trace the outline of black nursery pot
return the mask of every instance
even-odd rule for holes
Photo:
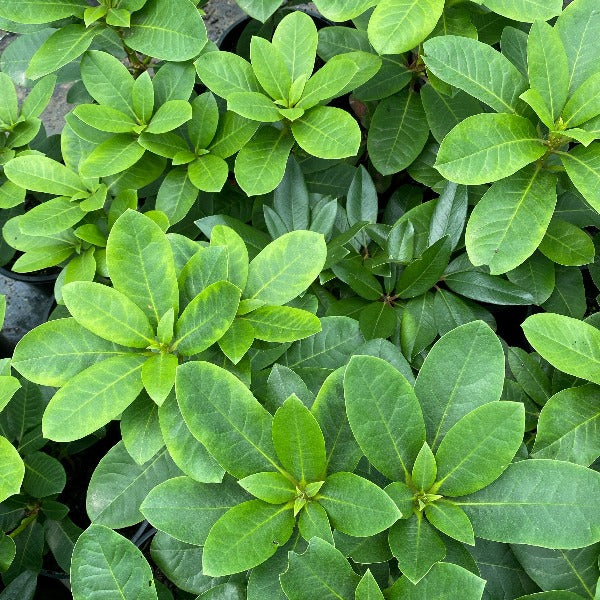
[[[14,278],[11,272],[9,277],[4,269],[0,269],[0,294],[6,295],[7,304],[4,325],[0,333],[0,358],[11,356],[18,341],[30,330],[47,321],[54,304],[53,289],[52,283],[56,277],[51,279],[42,285]]]
[[[36,273],[16,273],[5,267],[0,267],[0,275],[7,278],[32,285],[41,286],[45,288],[53,286],[60,272],[60,269],[49,269],[44,272]]]

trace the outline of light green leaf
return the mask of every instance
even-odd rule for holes
[[[591,384],[577,387],[564,389],[549,399],[542,409],[539,417],[533,453],[535,458],[549,458],[568,461],[587,466],[591,465],[600,455],[600,448],[598,431],[600,424],[600,406],[596,398],[597,388]]]
[[[227,270],[228,272],[227,279],[240,289],[244,290],[246,284],[248,273],[248,252],[245,244],[241,237],[231,228],[224,225],[217,225],[211,229],[210,242],[211,247],[223,247],[227,250],[228,261]]]
[[[527,80],[510,61],[492,47],[482,42],[459,36],[439,36],[427,41],[424,45],[425,54],[424,60],[428,68],[434,75],[450,85],[457,87],[485,103],[498,112],[514,113],[519,106],[519,97],[527,88]]]
[[[569,99],[564,109],[562,116],[565,128],[574,128],[592,119],[600,114],[600,103],[598,100],[598,94],[600,91],[600,74],[596,73],[587,80],[579,87],[575,91]]]
[[[527,22],[542,21],[547,21],[553,17],[561,14],[563,3],[559,0],[483,0],[484,5],[493,11],[510,19]]]
[[[28,190],[63,196],[71,196],[88,192],[78,175],[60,163],[44,156],[36,155],[27,155],[14,158],[4,166],[4,172],[10,181]]]
[[[82,0],[53,0],[51,3],[46,0],[4,0],[0,9],[0,16],[18,23],[37,24],[47,23],[72,16],[82,17],[87,4]]]
[[[545,148],[533,124],[522,116],[502,114],[481,114],[467,118],[447,135],[440,147],[435,166],[442,176],[453,182],[469,185],[485,183],[498,180],[513,174],[530,163],[534,162],[545,153]]]
[[[306,289],[320,273],[326,259],[326,246],[323,236],[314,232],[304,231],[295,231],[284,235],[272,242],[255,257],[249,265],[248,278],[243,297],[260,300],[270,305],[283,305],[296,297]]]
[[[437,466],[435,457],[427,442],[424,442],[415,460],[412,471],[411,480],[418,490],[427,491],[435,483],[437,472]]]
[[[465,544],[475,545],[473,528],[465,512],[458,506],[452,502],[442,499],[429,504],[425,508],[425,514],[429,522],[437,529],[448,536]]]
[[[232,92],[227,99],[227,109],[248,119],[266,123],[281,121],[281,115],[276,104],[264,94],[256,92]]]
[[[358,151],[361,137],[359,125],[350,114],[338,108],[332,107],[318,106],[306,112],[303,116],[292,123],[292,133],[297,142],[303,150],[319,158],[330,159],[336,159],[354,156]]]
[[[415,586],[407,577],[399,578],[389,591],[389,600],[429,600],[436,597],[447,598],[461,598],[461,600],[481,600],[486,582],[466,569],[454,564],[444,562],[435,564],[429,573]]]
[[[205,542],[202,564],[204,574],[212,576],[226,575],[247,570],[262,563],[275,553],[279,545],[283,545],[291,536],[295,521],[292,508],[289,504],[283,505],[271,505],[259,500],[252,500],[238,505],[225,513],[213,526]]]
[[[476,536],[509,543],[528,544],[550,548],[577,548],[587,546],[600,540],[600,529],[595,518],[600,508],[600,473],[575,464],[555,460],[537,459],[517,462],[510,465],[498,480],[474,494],[462,498],[457,502],[469,516]]]
[[[154,110],[155,98],[153,84],[148,71],[144,71],[135,81],[132,91],[132,101],[136,115],[141,123],[147,123],[151,118]]]
[[[57,441],[74,441],[92,433],[119,415],[137,396],[142,388],[141,367],[145,357],[135,354],[130,354],[107,359],[86,369],[73,378],[53,396],[44,414],[42,424],[44,437]]]
[[[324,437],[315,418],[301,401],[293,394],[284,403],[275,413],[272,426],[272,433],[274,448],[281,463],[288,473],[292,475],[302,487],[307,483],[324,480],[326,468],[326,454]]]
[[[265,306],[253,311],[244,317],[244,321],[251,324],[253,329],[253,336],[257,339],[273,342],[287,342],[299,340],[315,334],[322,330],[319,319],[308,311],[286,306]]]
[[[192,118],[192,110],[191,106],[187,101],[181,100],[170,100],[158,108],[147,127],[145,133],[158,134],[165,133],[177,128]]]
[[[192,118],[187,127],[189,137],[196,151],[206,148],[213,139],[217,129],[219,121],[219,113],[216,100],[213,94],[209,92],[205,92],[194,99],[192,103]]]
[[[151,400],[147,394],[142,393],[122,414],[120,423],[121,435],[128,454],[140,465],[144,464],[157,454],[165,446],[158,418],[158,406]]]
[[[178,289],[172,250],[169,241],[159,226],[149,218],[133,210],[128,210],[117,219],[109,234],[106,251],[107,266],[114,288],[124,294],[144,311],[153,326],[157,324],[162,316],[171,308],[178,309]]]
[[[275,189],[283,177],[288,157],[294,142],[293,138],[286,130],[279,130],[274,127],[267,126],[260,129],[249,143],[243,147],[236,158],[235,165],[235,174],[240,187],[250,196],[265,194]]]
[[[107,177],[122,172],[135,164],[143,156],[145,149],[138,141],[137,136],[123,133],[124,134],[116,134],[101,143],[84,159],[80,165],[80,171],[82,176],[91,178],[100,177]]]
[[[280,473],[272,472],[265,472],[250,475],[238,481],[238,484],[244,489],[257,498],[271,504],[283,504],[293,500],[297,493],[295,484],[287,477]]]
[[[177,370],[176,387],[177,397],[181,412],[191,432],[226,470],[238,478],[264,471],[281,471],[275,459],[275,452],[271,438],[272,416],[260,404],[244,384],[232,374],[224,369],[206,362],[195,361],[182,364]],[[202,381],[202,387],[198,388],[197,381]]]
[[[429,134],[429,127],[419,94],[409,90],[405,90],[380,102],[373,115],[369,131],[367,145],[370,157],[376,169],[385,176],[401,171],[411,165],[425,147]]]
[[[327,19],[333,21],[342,22],[351,20],[361,15],[366,11],[377,3],[377,0],[316,0],[314,3],[317,7],[320,13]]]
[[[355,592],[355,600],[384,600],[384,597],[377,583],[370,570],[367,570],[358,585]]]
[[[368,30],[369,40],[379,54],[400,54],[408,51],[419,45],[434,29],[442,13],[444,6],[443,0],[381,0],[377,5],[369,21]]]
[[[525,425],[525,412],[523,403],[502,401],[504,402],[490,402],[478,407],[463,417],[450,428],[442,440],[436,453],[436,460],[438,468],[437,481],[433,489],[445,496],[463,496],[474,492],[490,484],[499,477],[514,457],[522,443]]]
[[[17,123],[19,110],[17,94],[14,84],[8,74],[4,73],[0,73],[0,90],[2,94],[2,99],[0,103],[0,120],[8,126],[10,126]]]
[[[352,61],[345,59],[343,54],[332,58],[307,81],[301,98],[296,106],[307,110],[315,106],[321,102],[340,95],[341,91],[350,83],[359,70],[359,66]]]
[[[142,9],[134,13],[131,18],[131,26],[125,34],[125,43],[131,48],[139,52],[162,60],[178,62],[192,59],[199,54],[207,41],[207,31],[201,16],[195,6],[186,0],[170,0],[163,2],[156,0],[148,0]]]
[[[72,318],[49,321],[39,326],[24,336],[17,345],[13,354],[12,365],[16,370],[29,380],[42,385],[57,387],[63,386],[78,374],[90,366],[111,357],[121,356],[128,352],[127,349],[102,339],[81,326]]]
[[[272,44],[281,54],[290,74],[292,82],[304,75],[307,79],[312,75],[316,56],[318,38],[317,29],[313,20],[310,16],[300,11],[294,11],[284,17],[280,22],[273,35]]]
[[[229,167],[223,159],[215,155],[207,154],[196,159],[188,166],[188,176],[191,183],[198,189],[205,192],[220,192],[227,180],[229,173]]]
[[[131,542],[110,529],[101,525],[92,524],[80,537],[74,547],[71,569],[71,586],[74,600],[85,600],[97,594],[100,589],[107,599],[125,598],[133,600],[158,600],[151,569],[140,550]]]
[[[0,499],[2,502],[11,496],[19,493],[25,472],[25,468],[22,460],[14,446],[5,438],[0,435]]]
[[[176,369],[178,365],[178,358],[174,354],[158,353],[147,359],[142,368],[142,381],[145,389],[150,397],[158,406],[162,405],[174,386],[175,381]]]
[[[415,392],[422,408],[429,442],[433,449],[437,448],[441,440],[449,429],[464,416],[479,406],[499,400],[503,389],[505,366],[502,346],[493,331],[483,321],[476,321],[456,328],[443,336],[433,347],[427,356],[415,383]]]
[[[81,104],[74,109],[73,114],[85,123],[99,130],[114,133],[125,133],[134,131],[137,124],[129,115],[109,106],[93,104]]]
[[[317,537],[310,540],[308,548],[303,554],[289,553],[289,565],[287,570],[280,575],[281,587],[289,600],[306,600],[306,590],[310,590],[313,598],[318,598],[322,600],[353,600],[354,592],[360,577],[355,573],[343,554],[332,545]]]
[[[270,97],[276,100],[282,101],[287,104],[290,88],[292,81],[290,71],[284,59],[283,55],[275,45],[263,38],[258,36],[253,36],[250,43],[250,54],[252,67],[257,78],[260,84]],[[294,39],[292,43],[297,43]]]
[[[412,466],[425,440],[425,429],[422,413],[416,396],[411,385],[400,372],[384,360],[375,357],[353,356],[346,369],[344,380],[344,391],[348,421],[355,437],[368,460],[381,472],[390,479],[396,481],[403,481],[409,477]]]
[[[305,540],[309,541],[314,537],[320,538],[333,545],[334,541],[328,516],[324,508],[317,502],[309,501],[300,512],[298,520],[298,528],[300,533]]]
[[[164,448],[144,464],[137,464],[128,453],[123,443],[119,442],[108,451],[98,464],[92,475],[87,492],[86,505],[87,512],[91,521],[116,529],[128,527],[142,521],[144,517],[139,509],[143,501],[152,489],[162,482],[181,474]]]
[[[344,472],[339,472],[328,476],[315,499],[326,511],[334,528],[349,535],[357,537],[367,537],[372,536],[392,526],[402,515],[395,503],[386,492],[370,481],[352,473]]]
[[[523,324],[523,330],[529,342],[538,353],[555,367],[571,375],[600,384],[600,331],[594,326],[573,318],[556,314],[547,313],[530,316]]]
[[[239,0],[238,5],[250,16],[255,19],[265,22],[277,9],[281,5],[283,0]]]
[[[27,235],[40,236],[48,236],[64,231],[77,223],[84,217],[85,213],[82,211],[81,204],[75,203],[66,197],[59,197],[47,201],[34,207],[23,215],[19,220],[19,228],[21,232]]]
[[[102,338],[128,347],[145,348],[154,342],[154,332],[147,317],[141,309],[126,296],[117,290],[104,285],[92,282],[79,281],[66,284],[62,289],[63,300],[69,311],[78,323]]]
[[[567,153],[561,153],[562,162],[568,175],[572,182],[592,208],[600,212],[600,142],[594,142],[587,147],[577,145]]]
[[[540,244],[539,248],[541,253],[556,263],[568,266],[578,266],[588,264],[594,261],[595,251],[594,244],[590,236],[583,230],[569,222],[555,217],[550,224],[543,239]]]
[[[260,86],[250,63],[238,55],[228,52],[205,52],[195,63],[196,69],[201,80],[212,92],[226,99],[231,93],[240,92],[261,92]]]
[[[28,78],[36,79],[56,71],[70,62],[77,58],[87,50],[96,36],[101,32],[101,28],[95,27],[86,28],[83,24],[68,24],[55,31],[40,47],[32,58],[26,72]]]
[[[418,583],[436,563],[444,559],[446,552],[445,544],[434,529],[420,513],[408,519],[401,520],[394,524],[389,533],[389,542],[390,548],[398,561],[398,565],[403,574],[413,583]]]
[[[491,274],[496,275],[514,269],[531,256],[544,237],[553,214],[556,201],[556,176],[531,165],[507,178],[494,183],[482,197],[472,212],[466,229],[465,238],[466,246],[470,261],[476,266],[484,264],[489,265]]]
[[[156,528],[181,541],[199,546],[203,546],[210,530],[217,520],[231,508],[243,501],[247,496],[236,484],[233,480],[229,479],[222,483],[199,483],[188,477],[176,477],[162,482],[151,490],[141,505],[140,510],[146,519]]]

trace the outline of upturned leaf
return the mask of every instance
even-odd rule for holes
[[[212,527],[205,542],[202,563],[204,574],[212,576],[226,575],[247,570],[261,564],[276,552],[279,546],[285,544],[292,534],[295,521],[292,508],[289,504],[283,505],[272,505],[259,500],[249,500],[228,510]]]
[[[281,470],[275,459],[275,452],[271,437],[272,417],[260,404],[244,384],[231,373],[218,366],[206,362],[194,361],[182,365],[178,368],[176,382],[176,392],[181,412],[190,430],[197,439],[201,441],[220,464],[235,477],[242,478],[258,472]],[[202,387],[198,388],[197,381],[202,381]]]
[[[25,472],[24,463],[14,446],[4,437],[0,436],[0,498],[2,502],[11,496],[19,493]]]
[[[280,22],[273,35],[272,44],[281,54],[290,74],[292,83],[304,75],[307,79],[312,75],[316,56],[318,38],[317,29],[313,20],[310,16],[300,11],[294,11],[284,17]]]
[[[409,477],[414,461],[425,439],[425,427],[421,410],[416,396],[411,385],[400,372],[384,360],[375,357],[361,356],[353,356],[346,370],[344,380],[344,392],[349,423],[355,437],[365,455],[374,466],[391,480],[404,481]]]
[[[295,395],[291,395],[276,412],[273,419],[272,430],[273,444],[278,457],[283,466],[297,481],[302,487],[307,483],[324,480],[326,468],[326,455],[324,438],[317,421],[306,406]]]

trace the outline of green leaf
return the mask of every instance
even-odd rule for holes
[[[580,145],[575,146],[572,150],[567,153],[561,153],[561,158],[567,174],[575,186],[583,196],[590,206],[596,210],[600,210],[600,142],[595,142],[586,148]]]
[[[99,130],[114,133],[122,133],[133,132],[138,124],[129,115],[112,107],[93,104],[81,104],[74,109],[73,114],[85,123]]]
[[[304,539],[308,541],[315,537],[319,538],[333,545],[334,541],[328,516],[324,508],[317,502],[309,501],[300,513],[298,521],[298,529]]]
[[[384,597],[377,583],[370,570],[369,569],[361,579],[355,591],[355,600],[384,600]]]
[[[84,177],[94,178],[97,177],[107,177],[122,172],[135,164],[143,155],[145,151],[144,147],[140,145],[136,136],[129,134],[116,134],[98,145],[87,157],[80,165],[80,171]]]
[[[583,230],[567,221],[557,218],[552,220],[541,243],[539,248],[542,253],[556,263],[568,266],[578,266],[588,264],[594,261],[595,253],[594,243],[588,234]]]
[[[255,0],[239,0],[238,4],[243,11],[253,18],[261,21],[264,23],[277,9],[281,5],[283,0],[259,0],[258,2]]]
[[[439,36],[425,42],[424,47],[425,52],[424,61],[431,72],[443,81],[464,91],[485,103],[498,112],[514,113],[520,106],[519,97],[527,88],[527,80],[510,61],[492,47],[482,42],[459,36]]]
[[[6,438],[0,436],[0,499],[2,502],[11,496],[19,493],[25,472],[24,464],[16,449]]]
[[[280,121],[282,118],[277,105],[268,97],[264,94],[256,92],[234,92],[229,95],[227,99],[227,106],[228,110],[232,111],[248,119],[267,123]]]
[[[528,71],[531,88],[539,93],[552,118],[552,124],[556,121],[564,108],[568,96],[569,80],[569,72],[567,58],[560,36],[555,28],[543,22],[549,19],[534,15],[532,19],[530,12],[527,18],[518,20],[536,20],[529,33],[527,50],[528,66]],[[561,9],[559,0],[558,5],[558,15]]]
[[[19,220],[19,227],[22,233],[27,235],[42,236],[47,236],[61,232],[71,227],[80,221],[84,216],[81,205],[73,202],[68,197],[59,197],[47,201],[34,207],[23,215]]]
[[[66,474],[64,468],[58,460],[51,456],[42,452],[32,452],[26,456],[24,460],[25,468],[25,475],[23,481],[23,489],[27,493],[35,498],[41,498],[62,492],[66,483]]]
[[[486,582],[469,571],[457,565],[445,562],[434,565],[431,570],[420,582],[415,585],[406,577],[399,578],[389,591],[389,600],[428,600],[435,597],[444,598],[461,598],[461,600],[481,600]]]
[[[126,296],[117,290],[101,284],[90,282],[79,281],[70,283],[62,288],[63,299],[69,311],[78,323],[102,338],[128,347],[145,348],[154,342],[154,332],[147,317],[141,309]]]
[[[553,214],[556,201],[556,176],[532,165],[507,178],[496,182],[488,189],[472,211],[465,234],[465,241],[470,261],[475,265],[488,264],[492,275],[500,274],[515,268],[531,256],[544,237]]]
[[[222,483],[199,483],[188,477],[175,477],[161,483],[152,489],[141,505],[140,510],[146,519],[156,528],[181,541],[199,546],[203,546],[210,530],[219,518],[232,508],[236,506],[247,497],[232,480],[228,479]]]
[[[425,441],[415,460],[412,471],[411,478],[414,485],[421,491],[427,491],[435,483],[437,472],[437,466],[435,457],[428,444]]]
[[[524,404],[504,401],[502,402],[490,402],[478,407],[463,417],[451,427],[442,440],[436,453],[436,460],[438,468],[437,479],[434,489],[445,496],[463,496],[474,492],[490,484],[499,477],[514,457],[522,443],[525,425],[525,417]]]
[[[425,430],[421,410],[411,385],[399,371],[383,360],[375,357],[353,356],[346,370],[344,381],[344,391],[348,419],[354,435],[365,455],[376,468],[390,479],[396,481],[403,481],[408,478],[413,464],[425,439]]]
[[[596,11],[596,5],[594,0],[580,0],[570,5],[557,20],[556,27],[561,38],[568,58],[569,70],[569,88],[571,93],[597,71],[597,62],[600,57],[600,50],[594,42],[600,33],[600,17]]]
[[[290,71],[287,66],[285,61],[283,55],[275,45],[261,37],[253,36],[250,43],[250,55],[253,70],[260,84],[270,97],[283,102],[287,104],[290,88],[292,81]]]
[[[441,499],[429,504],[425,508],[425,514],[429,522],[437,529],[443,533],[460,542],[471,545],[475,545],[473,528],[465,512],[458,506],[452,502]]]
[[[293,82],[303,75],[308,79],[313,72],[316,55],[318,39],[317,29],[313,20],[310,16],[300,11],[294,11],[287,15],[281,20],[274,33],[272,41],[273,47],[280,52]]]
[[[334,21],[341,22],[351,20],[361,15],[370,8],[377,3],[377,0],[317,0],[314,4],[325,18]]]
[[[498,338],[486,324],[479,320],[456,328],[445,335],[436,343],[427,356],[415,383],[415,392],[422,408],[429,442],[433,449],[437,448],[447,431],[464,416],[479,406],[499,400],[502,393],[504,378],[504,354]]]
[[[145,131],[146,133],[157,134],[165,133],[177,128],[192,118],[192,111],[191,106],[187,101],[181,100],[171,100],[160,106],[153,116]]]
[[[153,355],[146,360],[142,368],[142,381],[145,389],[150,397],[158,406],[162,405],[165,400],[171,391],[175,382],[176,370],[178,363],[178,358],[173,354],[159,353]]]
[[[191,104],[192,108],[192,118],[187,127],[189,137],[196,151],[206,148],[214,138],[219,122],[219,113],[217,103],[213,94],[209,92],[205,92],[194,99]]]
[[[308,311],[286,306],[266,306],[253,311],[244,317],[243,321],[252,325],[254,338],[271,342],[285,342],[294,341],[308,337],[321,331],[321,324],[318,318]]]
[[[74,547],[71,569],[71,586],[74,600],[84,600],[93,596],[100,590],[108,598],[129,598],[137,600],[158,600],[151,569],[140,550],[131,542],[110,529],[101,525],[92,524],[80,537]]]
[[[87,91],[99,104],[117,109],[135,119],[136,117],[132,99],[134,80],[125,66],[115,57],[105,52],[97,51],[88,51],[81,60],[81,75]]]
[[[32,58],[26,72],[28,78],[36,79],[56,71],[80,56],[88,49],[96,36],[101,32],[100,28],[94,26],[87,29],[83,24],[69,24],[58,29],[41,45]]]
[[[179,317],[175,327],[175,340],[172,345],[173,350],[187,356],[199,353],[213,344],[224,335],[235,317],[239,303],[240,293],[239,289],[229,282],[221,281],[210,285],[194,298]]]
[[[414,298],[425,293],[433,287],[441,277],[448,265],[452,250],[451,242],[448,236],[444,236],[424,251],[420,257],[409,264],[402,272],[396,283],[396,292],[399,297],[404,298]]]
[[[561,315],[547,313],[530,316],[522,325],[523,329],[528,341],[539,354],[554,366],[564,372],[577,377],[600,384],[600,331],[595,327],[576,319]]]
[[[317,106],[306,112],[303,116],[292,123],[292,134],[301,148],[310,154],[319,158],[328,159],[336,159],[355,156],[358,151],[361,139],[360,128],[352,116],[344,110],[333,107]]]
[[[428,242],[430,246],[447,235],[453,249],[458,245],[463,232],[466,219],[468,200],[468,189],[464,186],[460,186],[451,183],[447,183],[442,192],[436,204],[432,214]],[[404,221],[403,224],[410,224],[410,221]]]
[[[91,521],[116,529],[130,526],[143,521],[143,516],[139,509],[143,501],[152,489],[164,481],[181,474],[170,458],[167,451],[163,449],[143,465],[137,464],[128,453],[123,443],[119,442],[108,451],[98,464],[91,478],[87,492],[86,505],[87,512]]]
[[[57,387],[63,386],[84,369],[107,358],[123,355],[127,350],[111,342],[103,340],[82,327],[72,318],[47,321],[24,336],[17,345],[13,355],[12,366],[26,378],[42,385]]]
[[[158,418],[158,406],[151,400],[147,394],[142,393],[122,414],[120,423],[121,435],[128,454],[134,459],[137,464],[141,465],[147,462],[163,448],[164,442]]]
[[[323,236],[314,232],[304,231],[295,231],[284,235],[272,242],[255,257],[249,265],[248,278],[243,297],[260,300],[270,305],[283,305],[296,297],[306,289],[320,273],[326,259],[326,246]]]
[[[215,155],[207,154],[196,159],[189,165],[188,172],[189,179],[194,186],[201,191],[210,192],[219,192],[225,184],[229,175],[229,167],[223,159]]]
[[[236,157],[235,166],[235,175],[240,186],[249,196],[265,194],[273,190],[279,183],[283,176],[289,153],[293,145],[293,138],[284,130],[279,130],[273,127],[267,126],[260,129],[250,142],[245,145]]]
[[[87,5],[83,0],[53,0],[51,3],[46,0],[7,0],[2,3],[0,10],[0,16],[18,23],[36,24],[47,23],[72,16],[82,17],[84,10]]]
[[[275,553],[279,545],[283,545],[291,537],[295,521],[292,509],[289,505],[271,505],[259,500],[251,500],[238,505],[225,513],[213,526],[205,542],[202,565],[204,574],[212,576],[226,575],[247,570],[262,563]]]
[[[8,162],[4,167],[5,174],[12,182],[28,190],[35,191],[61,196],[72,196],[78,194],[87,193],[86,189],[78,175],[63,165],[47,157],[38,155],[28,155],[15,158]]]
[[[134,50],[163,60],[177,62],[189,60],[197,56],[205,45],[207,41],[207,32],[201,16],[195,6],[186,0],[170,0],[163,2],[156,0],[148,0],[142,9],[134,13],[131,18],[131,26],[125,34],[125,43]]]
[[[359,70],[359,66],[351,60],[344,58],[344,53],[332,58],[307,81],[301,98],[296,106],[307,110],[315,106],[321,102],[338,96],[353,79]]]
[[[551,381],[534,355],[529,354],[520,348],[513,347],[508,349],[507,355],[510,368],[512,374],[525,393],[539,405],[543,406],[551,395]]]
[[[0,572],[4,572],[8,570],[14,559],[16,554],[16,547],[15,543],[12,538],[3,533],[0,537]]]
[[[405,89],[398,94],[385,99],[379,103],[373,115],[371,123],[367,142],[369,155],[376,169],[383,175],[389,175],[405,169],[416,159],[423,149],[429,135],[429,127],[419,94]]]
[[[272,504],[283,504],[293,500],[296,496],[296,488],[293,482],[287,477],[280,473],[270,472],[256,473],[241,479],[238,483],[241,487],[257,498],[265,502]]]
[[[281,471],[275,460],[275,452],[271,437],[272,417],[260,404],[244,384],[232,374],[224,369],[206,362],[193,361],[182,365],[177,369],[176,392],[181,412],[191,432],[226,470],[236,477],[241,478],[261,471]],[[198,388],[197,381],[203,381],[203,388]]]
[[[164,440],[170,456],[180,469],[187,475],[197,481],[209,483],[219,483],[223,478],[224,470],[208,452],[204,446],[193,436],[182,416],[175,395],[171,394],[159,409],[159,421]]]
[[[109,235],[106,250],[107,265],[114,288],[124,294],[145,312],[153,326],[157,324],[162,316],[171,308],[178,309],[178,289],[172,250],[169,241],[159,226],[149,218],[133,210],[128,210],[119,217],[113,226]]]
[[[563,3],[559,0],[484,0],[484,4],[493,11],[510,19],[527,22],[542,21],[547,21],[551,18],[561,14]]]
[[[334,528],[349,535],[359,537],[369,537],[390,527],[402,516],[395,503],[386,492],[370,481],[352,473],[344,472],[339,472],[328,476],[315,499],[326,511]]]
[[[600,114],[600,104],[597,99],[597,95],[600,89],[600,77],[596,73],[578,87],[567,102],[562,115],[565,129],[576,127],[592,119]]]
[[[321,481],[325,478],[326,464],[326,455],[324,438],[317,421],[307,408],[296,396],[292,394],[276,412],[273,419],[272,430],[273,444],[278,457],[283,466],[296,480],[302,486],[313,481]]]
[[[452,181],[468,185],[480,184],[498,180],[513,174],[530,163],[534,162],[544,154],[545,148],[533,124],[527,119],[516,115],[498,114],[482,114],[467,118],[447,135],[440,147],[435,166],[442,176]]]
[[[132,91],[132,101],[136,115],[142,123],[147,123],[151,118],[154,110],[155,100],[153,84],[151,78],[146,70],[135,81]]]
[[[42,424],[44,437],[57,441],[74,441],[92,433],[119,415],[137,396],[142,389],[141,368],[145,357],[134,354],[130,354],[107,359],[86,369],[73,378],[53,396],[45,412]]]
[[[596,396],[597,388],[591,384],[577,387],[564,389],[549,399],[542,409],[539,417],[533,453],[535,458],[549,458],[577,463],[586,466],[591,465],[600,455],[600,446],[598,442],[598,429],[600,422],[600,412]]]
[[[474,494],[462,498],[457,502],[465,511],[471,520],[476,536],[509,543],[528,544],[550,548],[577,548],[587,546],[600,540],[600,528],[594,526],[600,503],[600,474],[590,469],[570,463],[555,460],[537,459],[517,462],[510,465],[498,480]]]
[[[0,106],[0,120],[9,126],[17,123],[19,110],[17,94],[13,82],[7,73],[0,73],[0,89],[2,93],[2,100]]]
[[[394,555],[398,561],[398,565],[403,574],[412,582],[416,584],[425,576],[436,563],[444,559],[446,552],[445,544],[434,529],[420,513],[410,518],[398,521],[389,531],[389,545]]]
[[[443,0],[383,0],[378,2],[369,22],[368,28],[369,40],[379,54],[400,54],[408,51],[419,45],[434,29],[442,13],[444,6]]]
[[[228,52],[205,52],[195,63],[196,69],[201,80],[213,93],[224,98],[235,92],[261,92],[260,86],[250,63],[238,55]]]

